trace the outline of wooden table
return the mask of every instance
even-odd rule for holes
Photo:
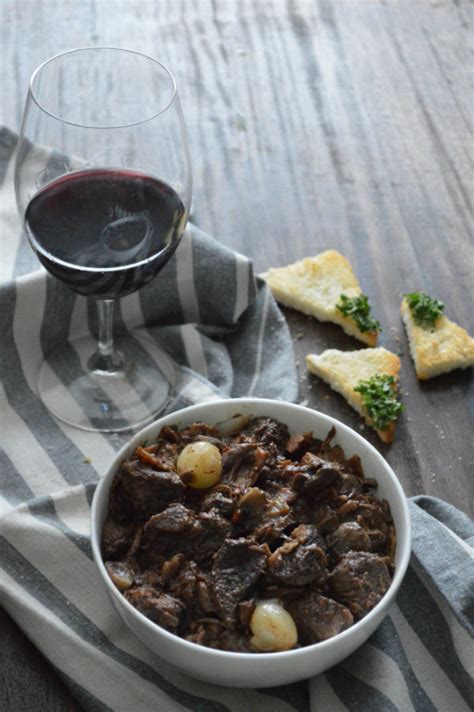
[[[392,3],[381,0],[182,0],[2,0],[3,70],[1,80],[1,122],[18,131],[29,74],[41,61],[64,49],[92,44],[124,46],[155,55],[171,67],[176,76],[187,119],[194,170],[194,222],[226,244],[253,257],[257,272],[335,247],[350,259],[384,329],[380,343],[402,355],[401,387],[405,406],[392,447],[382,446],[375,434],[364,429],[357,414],[322,382],[306,375],[303,355],[330,347],[352,349],[358,345],[334,326],[320,324],[294,312],[285,312],[294,336],[300,384],[300,399],[361,430],[392,464],[408,495],[425,493],[441,497],[469,513],[473,506],[473,371],[453,373],[420,385],[416,380],[399,314],[400,293],[422,288],[446,302],[446,313],[474,333],[473,291],[472,148],[469,144],[473,97],[468,39],[472,4],[458,0],[401,0]],[[57,676],[4,612],[0,619],[2,627],[0,705],[1,710],[71,711],[80,709]]]

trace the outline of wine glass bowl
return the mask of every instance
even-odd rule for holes
[[[140,53],[117,48],[95,47],[67,51],[46,61],[32,75],[18,144],[15,171],[15,187],[18,207],[32,248],[47,271],[74,291],[98,302],[99,339],[96,344],[91,336],[73,338],[70,343],[76,364],[74,378],[65,359],[63,344],[48,356],[39,374],[38,393],[47,407],[59,418],[72,425],[91,430],[116,431],[144,424],[159,412],[168,396],[173,379],[173,369],[165,354],[146,334],[120,335],[119,350],[114,344],[112,329],[114,300],[133,293],[152,280],[170,259],[184,234],[191,198],[191,171],[183,116],[173,75],[161,62]]]
[[[91,169],[83,171],[76,171],[54,180],[36,194],[26,207],[25,222],[31,243],[42,263],[48,271],[80,294],[98,299],[116,299],[134,292],[151,280],[172,255],[181,238],[187,213],[181,199],[173,189],[155,178],[136,172],[112,169]]]

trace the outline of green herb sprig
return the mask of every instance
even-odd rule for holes
[[[340,301],[336,304],[336,308],[345,316],[352,318],[356,323],[361,332],[381,332],[381,327],[379,321],[375,320],[370,316],[371,308],[367,295],[363,294],[351,298],[344,294],[340,294]]]
[[[442,315],[444,308],[444,303],[436,299],[431,298],[426,292],[414,292],[412,293],[405,293],[404,296],[407,300],[411,313],[416,324],[424,329],[434,329],[437,319]]]
[[[390,423],[396,419],[399,413],[403,410],[404,406],[396,399],[393,388],[395,381],[394,377],[389,375],[376,375],[367,380],[360,381],[354,390],[361,394],[362,404],[367,413],[371,418],[376,429],[384,431],[388,429]]]

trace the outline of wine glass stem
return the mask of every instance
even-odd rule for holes
[[[87,365],[90,371],[103,374],[116,375],[124,370],[126,364],[121,353],[115,349],[113,335],[113,320],[115,300],[108,299],[104,300],[97,300],[97,305],[99,332],[97,347],[96,351],[90,358]]]
[[[105,359],[112,357],[114,352],[113,329],[113,319],[115,304],[115,300],[109,299],[97,300],[98,322],[99,329],[98,344],[98,354]]]

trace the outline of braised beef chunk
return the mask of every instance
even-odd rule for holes
[[[182,602],[165,593],[161,593],[150,587],[141,587],[126,592],[125,596],[130,603],[139,611],[148,618],[164,628],[172,632],[176,632],[179,626],[184,613],[184,606]]]
[[[256,447],[255,443],[239,443],[230,445],[223,455],[222,462],[222,481],[232,483],[237,478],[239,470],[246,465],[246,461],[252,459]]]
[[[342,474],[338,487],[338,491],[339,495],[345,495],[349,497],[359,494],[363,492],[363,482],[359,478],[354,475],[348,474]]]
[[[201,512],[214,511],[224,517],[229,517],[233,508],[232,490],[229,486],[226,490],[218,489],[213,490],[208,494],[204,495],[201,502]],[[220,488],[225,487],[221,485]]]
[[[226,541],[216,554],[211,571],[210,587],[221,618],[225,621],[231,621],[235,619],[237,605],[246,598],[258,580],[264,570],[267,556],[264,548],[244,538]]]
[[[186,553],[194,549],[201,533],[196,514],[180,504],[170,506],[164,511],[151,517],[145,525],[141,547],[152,555],[173,555],[180,552]]]
[[[295,481],[298,475],[305,469],[297,463],[286,461],[288,460],[278,460],[272,458],[264,464],[259,473],[257,485],[265,490],[277,492],[282,487],[294,489],[296,490]]]
[[[268,558],[268,574],[271,578],[288,585],[302,586],[327,578],[327,560],[325,552],[325,543],[315,527],[310,525],[301,525],[292,531],[290,538]]]
[[[236,510],[232,516],[232,520],[235,534],[239,535],[249,533],[255,529],[264,519],[267,507],[267,496],[265,492],[256,487],[250,487],[238,501]]]
[[[382,554],[386,554],[390,556],[389,547],[389,535],[391,528],[387,529],[387,534],[379,530],[368,529],[367,532],[369,536],[370,545],[368,550],[377,553]]]
[[[310,521],[315,524],[321,533],[325,535],[336,530],[339,525],[339,520],[335,511],[328,504],[319,504],[311,508],[311,517]]]
[[[361,552],[350,552],[344,556],[331,573],[329,579],[329,588],[336,599],[346,605],[352,612],[356,620],[361,618],[369,612],[383,596],[390,586],[391,578],[385,560],[376,554]]]
[[[392,522],[391,515],[386,501],[377,499],[376,497],[369,495],[355,495],[337,510],[337,514],[342,521],[353,520],[351,521],[362,519],[366,527],[384,530],[388,524]]]
[[[293,601],[288,604],[288,609],[295,621],[298,631],[299,640],[305,644],[310,644],[330,638],[350,627],[354,621],[351,611],[346,607],[327,597],[316,592],[309,592],[304,596]]]
[[[295,525],[295,520],[291,512],[289,514],[272,518],[263,522],[260,526],[255,529],[252,535],[259,543],[264,543],[268,545],[273,552],[285,539],[287,535]]]
[[[180,553],[191,555],[197,561],[204,560],[217,550],[223,543],[231,528],[230,523],[214,512],[208,512],[198,515],[191,510],[180,504],[170,506],[164,511],[151,517],[145,525],[141,548],[153,558]]]
[[[317,456],[311,453],[306,453],[301,461],[302,465],[299,471],[295,475],[293,488],[304,497],[315,498],[319,498],[325,494],[328,487],[335,485],[341,480],[341,470],[338,465],[322,460]]]
[[[337,557],[341,557],[350,551],[367,551],[371,550],[370,540],[368,531],[355,522],[347,522],[340,525],[335,532],[327,536],[326,541],[331,550]]]
[[[260,542],[266,542],[274,549],[283,542],[279,540],[284,538],[296,526],[298,519],[292,506],[295,502],[297,497],[296,493],[286,487],[282,487],[276,491],[272,490],[267,496],[265,514],[253,532],[253,536]]]
[[[171,595],[181,600],[185,605],[188,619],[193,619],[211,615],[215,618],[216,614],[217,606],[214,600],[209,574],[204,573],[194,561],[187,561],[182,565],[177,576],[171,580],[167,588],[167,592]]]
[[[199,570],[197,564],[193,561],[187,561],[182,566],[177,576],[173,579],[169,585],[168,591],[173,595],[183,601],[188,610],[192,610],[196,604],[197,600],[197,589],[199,578]]]
[[[137,460],[132,460],[124,463],[118,476],[120,487],[121,510],[129,511],[132,517],[145,518],[162,511],[170,504],[183,501],[186,487],[176,472],[160,471]]]
[[[102,554],[105,559],[117,559],[126,555],[132,545],[137,527],[136,522],[126,523],[117,522],[109,513],[104,523],[102,533]]]
[[[233,431],[194,422],[183,430],[165,425],[154,442],[142,444],[120,468],[111,487],[108,513],[102,531],[102,553],[110,579],[127,600],[149,619],[189,641],[223,650],[255,653],[255,636],[250,623],[260,602],[275,600],[293,617],[298,631],[297,646],[313,644],[336,635],[364,616],[379,601],[390,585],[397,537],[388,503],[371,494],[378,483],[365,477],[360,459],[355,453],[348,460],[342,448],[333,442],[336,434],[334,427],[322,442],[309,433],[289,433],[287,426],[268,417],[249,418],[236,418]],[[185,446],[199,440],[217,446],[222,460],[222,476],[210,489],[197,489],[176,470],[178,457]]]
[[[242,443],[231,447],[224,452],[222,464],[222,481],[233,485],[242,491],[246,488],[252,486],[256,481],[267,458],[268,454],[265,450],[250,443]]]
[[[282,450],[289,438],[289,432],[287,426],[268,417],[259,417],[251,420],[241,434],[247,438],[251,438],[254,442],[258,442],[263,448],[267,448],[272,445],[276,446]]]
[[[230,534],[231,528],[231,524],[227,520],[220,516],[215,511],[199,514],[200,537],[194,550],[194,556],[196,561],[203,561],[210,557],[224,542]]]

